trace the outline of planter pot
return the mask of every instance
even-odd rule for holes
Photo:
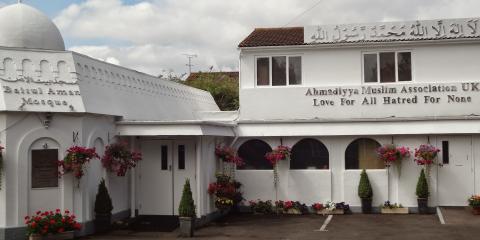
[[[428,206],[428,198],[419,198],[417,199],[418,205],[418,210],[419,214],[427,214],[429,213]]]
[[[72,231],[68,231],[68,232],[53,234],[49,234],[45,236],[43,236],[39,234],[33,234],[29,236],[29,240],[69,240],[74,239],[74,232]]]
[[[95,228],[95,233],[100,234],[105,233],[111,230],[111,214],[97,214],[99,213],[95,214],[94,224]]]
[[[179,218],[180,224],[180,237],[193,237],[194,235],[194,222],[195,218],[187,217],[181,217]]]
[[[408,208],[382,208],[381,211],[382,214],[409,214],[409,212]]]
[[[338,209],[332,210],[325,209],[315,212],[320,215],[340,215],[344,214],[344,209]]]
[[[296,215],[300,215],[302,214],[300,210],[296,209],[288,209],[287,211],[286,209],[286,214]]]
[[[370,214],[372,211],[372,199],[361,199],[362,211],[362,213],[366,214]]]
[[[480,207],[472,207],[472,214],[475,215],[480,215]]]

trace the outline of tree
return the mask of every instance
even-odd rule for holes
[[[195,217],[195,207],[189,180],[190,179],[186,179],[183,190],[182,197],[180,202],[178,212],[179,210],[179,216],[184,217]]]
[[[429,194],[428,183],[425,174],[424,170],[422,169],[417,183],[416,190],[416,194],[418,198],[428,198]]]
[[[189,86],[201,89],[207,91],[211,93],[215,101],[219,107],[223,111],[233,111],[238,110],[239,106],[239,90],[238,77],[233,77],[229,73],[217,72],[204,73],[200,72],[201,73],[194,73],[183,83]]]
[[[105,180],[103,179],[102,179],[98,187],[98,192],[96,196],[94,212],[98,214],[110,214],[113,209],[112,201],[105,184]]]
[[[372,199],[373,195],[373,191],[367,174],[365,169],[363,169],[361,173],[360,182],[359,181],[358,192],[358,196],[362,199]]]

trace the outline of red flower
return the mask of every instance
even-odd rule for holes
[[[64,228],[59,228],[58,231],[59,233],[63,233],[65,231]]]
[[[104,156],[102,158],[102,164],[108,171],[113,172],[117,174],[117,176],[125,176],[127,171],[132,168],[136,167],[138,161],[142,160],[142,155],[138,152],[133,152],[128,149],[128,144],[124,142],[107,145]]]

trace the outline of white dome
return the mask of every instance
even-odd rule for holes
[[[44,14],[36,9],[21,3],[19,3],[0,8],[0,46],[21,48],[40,49],[65,51],[65,47],[63,39],[56,25]]]

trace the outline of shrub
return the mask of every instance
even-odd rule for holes
[[[110,214],[113,209],[112,201],[105,184],[105,180],[103,178],[99,184],[97,196],[96,194],[95,206],[94,210],[96,214]]]
[[[360,180],[358,188],[358,196],[362,199],[371,199],[373,196],[373,191],[367,174],[365,169],[363,169],[361,173]]]
[[[428,185],[424,170],[422,169],[417,183],[416,190],[416,194],[418,198],[428,198],[429,194]]]
[[[195,207],[191,189],[189,179],[186,179],[184,186],[181,200],[178,211],[179,211],[179,216],[182,217],[195,217]]]

